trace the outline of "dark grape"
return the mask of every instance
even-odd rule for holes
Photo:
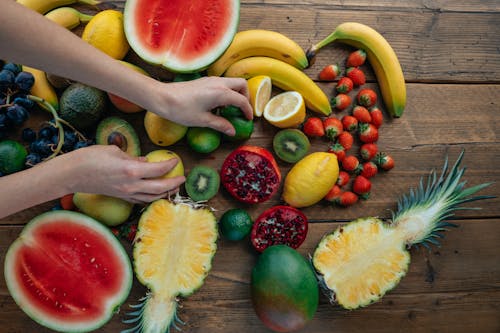
[[[24,107],[25,109],[30,110],[35,106],[35,102],[25,97],[16,97],[13,101],[14,104],[17,104]]]
[[[39,138],[31,143],[30,146],[30,151],[33,152],[37,153],[43,157],[46,157],[52,154],[52,149],[53,145],[51,141],[45,138]]]
[[[73,147],[73,150],[75,150],[89,146],[91,144],[87,141],[79,141],[75,143]]]
[[[0,113],[0,130],[3,131],[7,131],[9,129],[10,121],[5,113]]]
[[[73,132],[69,131],[65,131],[65,139],[62,148],[63,151],[67,152],[72,150],[77,140],[76,134]]]
[[[23,72],[18,73],[16,77],[15,78],[15,83],[21,90],[26,91],[30,91],[33,85],[35,80],[33,75],[31,73],[22,71]]]
[[[22,132],[22,140],[29,143],[30,143],[37,139],[35,138],[37,137],[36,133],[33,129],[29,128],[24,128]]]
[[[2,89],[6,89],[10,87],[14,84],[15,76],[11,71],[7,70],[1,70],[0,73],[0,88]]]
[[[29,167],[33,166],[41,162],[42,159],[40,155],[32,152],[26,156],[25,166]]]
[[[10,62],[5,64],[2,69],[5,70],[7,70],[13,73],[14,75],[15,76],[22,71],[19,65]]]
[[[49,125],[50,126],[46,126],[40,129],[38,134],[39,138],[51,139],[53,137],[51,136],[57,135],[57,128]]]
[[[14,125],[18,126],[25,122],[28,119],[29,115],[28,111],[23,107],[15,104],[7,108],[6,116],[7,114],[7,116]]]

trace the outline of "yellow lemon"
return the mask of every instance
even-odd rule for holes
[[[247,81],[249,92],[250,98],[250,102],[253,108],[254,116],[258,117],[262,116],[265,106],[270,99],[272,90],[272,85],[271,78],[267,76],[263,75],[259,75],[251,78]]]
[[[168,146],[173,144],[177,142],[184,137],[188,129],[188,127],[181,125],[166,119],[162,118],[154,113],[148,111],[145,115],[144,121],[144,125],[148,136],[153,143],[159,146]]]
[[[280,128],[287,128],[296,127],[304,121],[306,113],[304,100],[301,94],[295,91],[287,91],[275,96],[266,104],[263,115],[266,120],[273,125]]]
[[[123,20],[123,16],[122,12],[114,10],[104,10],[95,15],[86,26],[82,34],[82,39],[112,57],[119,60],[124,58],[130,48],[124,32]]]
[[[316,152],[308,155],[295,164],[287,175],[285,179],[283,191],[283,198],[289,205],[297,208],[310,206],[320,201],[329,191],[337,181],[339,170],[338,162],[335,154],[324,152]]]
[[[160,150],[156,150],[149,153],[145,156],[148,162],[159,162],[169,160],[173,158],[177,158],[178,162],[176,166],[167,173],[159,178],[172,178],[178,176],[184,176],[184,167],[181,158],[175,153],[169,150],[162,149]]]

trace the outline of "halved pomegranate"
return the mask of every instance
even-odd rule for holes
[[[220,172],[221,182],[228,192],[239,201],[247,203],[260,203],[267,200],[278,190],[281,180],[281,174],[277,164],[272,154],[264,148],[256,146],[245,145],[239,147],[228,155],[224,161]]]
[[[251,240],[252,244],[257,251],[261,252],[271,245],[284,244],[296,249],[302,244],[306,237],[308,229],[308,222],[306,217],[302,212],[295,208],[288,206],[275,206],[264,211],[255,221],[251,233]]]

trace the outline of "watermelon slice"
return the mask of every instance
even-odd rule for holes
[[[150,63],[161,65],[174,72],[194,72],[199,71],[207,67],[218,58],[229,46],[237,30],[239,21],[239,1],[233,0],[127,0],[124,11],[124,26],[127,39],[134,51],[144,60]]]
[[[106,323],[116,311],[118,306],[124,302],[130,291],[132,283],[132,267],[126,252],[114,235],[104,226],[95,220],[80,213],[68,211],[52,211],[38,216],[28,223],[17,239],[12,244],[6,254],[4,272],[8,290],[17,304],[27,315],[40,324],[59,332],[85,332],[97,329]]]

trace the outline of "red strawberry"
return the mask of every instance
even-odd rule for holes
[[[352,114],[359,122],[364,123],[370,123],[371,121],[371,117],[369,111],[365,107],[358,105],[354,107],[352,111]]]
[[[339,187],[343,187],[344,186],[349,182],[350,178],[349,174],[345,171],[341,170],[340,172],[339,170],[339,175],[336,183]]]
[[[347,151],[351,149],[354,141],[354,137],[353,136],[350,132],[344,131],[337,137],[337,142],[341,144],[344,148]]]
[[[354,193],[350,191],[345,191],[344,193],[343,191],[337,201],[335,203],[337,204],[345,207],[350,206],[354,204],[358,201],[358,196]]]
[[[358,120],[354,117],[350,115],[344,115],[341,120],[345,131],[354,131],[357,129],[358,125]]]
[[[331,101],[331,106],[337,109],[338,110],[343,110],[350,106],[352,101],[351,97],[349,95],[343,94],[338,94],[338,95],[332,98]]]
[[[367,143],[373,143],[377,141],[379,136],[378,131],[378,130],[373,124],[367,123],[363,123],[359,125],[359,138],[362,142]]]
[[[328,139],[333,140],[341,133],[343,132],[343,127],[342,122],[338,119],[334,117],[328,117],[323,120],[323,126],[325,131],[325,135],[326,135]]]
[[[346,64],[347,67],[357,67],[363,65],[366,59],[366,53],[363,49],[359,49],[349,54]]]
[[[127,228],[125,229],[123,235],[128,241],[133,242],[135,238],[137,231],[137,224],[132,224]]]
[[[367,199],[369,196],[371,189],[371,184],[370,180],[365,177],[361,175],[359,175],[354,179],[353,184],[353,192],[357,194],[363,199]]]
[[[319,79],[323,81],[334,81],[340,72],[339,67],[336,63],[332,65],[328,65],[323,68],[319,74]]]
[[[346,154],[345,148],[339,143],[335,143],[328,148],[328,152],[331,153],[335,154],[337,156],[337,160],[340,162],[345,158]]]
[[[371,122],[374,126],[378,128],[382,125],[383,121],[383,114],[381,110],[376,106],[374,106],[374,107],[370,109],[370,115],[372,119]]]
[[[366,107],[369,107],[374,106],[377,100],[377,94],[371,89],[365,88],[367,89],[361,89],[358,93],[356,97],[358,104],[359,104]]]
[[[316,117],[309,117],[303,125],[303,131],[307,136],[312,137],[322,137],[326,134],[325,133],[322,120],[320,118]]]
[[[348,77],[343,77],[341,78],[340,78],[336,86],[336,91],[339,93],[349,93],[353,88],[353,81]]]
[[[73,198],[74,194],[73,193],[65,195],[59,199],[62,209],[67,210],[75,210],[76,207],[74,203],[73,202]]]
[[[346,74],[353,82],[354,86],[360,86],[366,83],[366,80],[364,72],[357,67],[350,67],[346,69]]]
[[[341,162],[343,170],[344,170],[351,173],[357,174],[362,171],[362,166],[359,161],[357,157],[353,155],[347,155]]]
[[[375,157],[375,162],[378,166],[379,167],[384,170],[387,171],[393,168],[394,166],[394,162],[393,158],[389,155],[383,152],[379,152]]]
[[[335,184],[325,196],[324,198],[326,201],[333,202],[337,201],[339,199],[342,192],[342,191],[339,186]]]
[[[375,157],[375,156],[378,151],[378,146],[374,143],[364,143],[360,148],[360,153],[362,158],[366,161],[368,161]]]
[[[363,170],[361,171],[361,175],[367,178],[370,178],[375,176],[378,172],[378,168],[376,164],[372,161],[368,161],[368,162],[363,163]]]

